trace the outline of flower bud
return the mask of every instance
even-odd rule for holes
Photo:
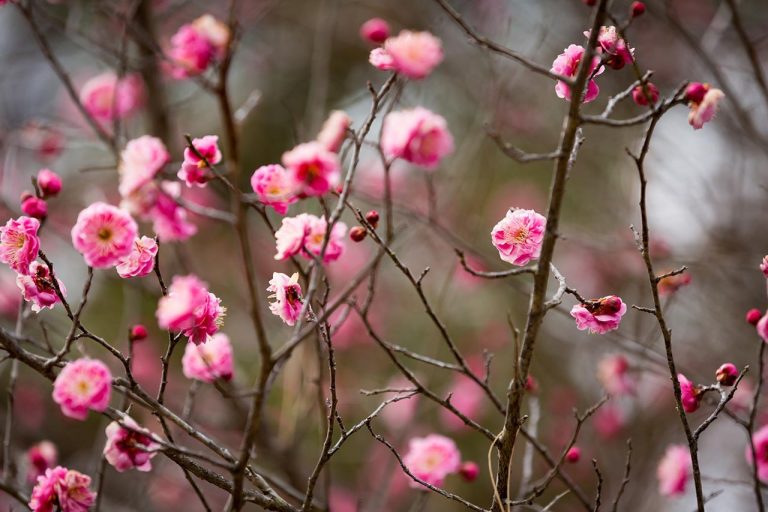
[[[581,452],[580,448],[576,446],[572,446],[566,453],[565,460],[570,463],[575,463],[579,461],[581,456]]]
[[[359,34],[360,32],[361,39],[377,44],[383,43],[390,35],[390,29],[388,23],[384,20],[380,18],[371,18],[361,25]]]
[[[525,389],[528,393],[533,394],[537,393],[538,389],[538,383],[534,378],[533,376],[529,375],[526,377]]]
[[[752,325],[757,325],[762,316],[761,311],[755,308],[749,310],[746,314],[746,321]]]
[[[479,466],[474,462],[464,462],[461,466],[459,470],[460,475],[465,481],[470,482],[474,481],[478,477],[479,473]]]
[[[632,99],[637,105],[644,106],[648,106],[648,97],[650,97],[652,103],[654,104],[658,101],[659,95],[659,90],[653,83],[647,82],[645,87],[648,91],[644,90],[643,85],[639,85],[634,88],[632,92]]]
[[[367,236],[367,232],[364,227],[358,226],[354,226],[356,227],[351,228],[349,232],[350,239],[355,242],[360,242]]]
[[[592,308],[593,315],[612,315],[618,313],[621,309],[623,303],[619,297],[611,295],[593,301]]]
[[[765,256],[764,256],[761,263],[759,267],[765,277],[768,278],[768,255],[767,255]]]
[[[644,3],[640,1],[634,1],[630,7],[630,14],[632,18],[640,16],[645,13],[646,7]]]
[[[734,364],[730,363],[725,363],[718,368],[715,375],[718,382],[724,386],[731,386],[735,383],[739,373],[737,368]]]
[[[379,219],[380,219],[379,214],[376,210],[372,210],[368,212],[367,212],[365,216],[366,221],[375,229],[378,225]]]
[[[129,333],[129,340],[133,342],[141,341],[147,338],[148,334],[146,327],[141,324],[137,324],[132,326]]]
[[[47,215],[47,203],[42,199],[25,192],[22,196],[21,209],[24,214],[30,217],[40,219],[44,219]]]
[[[38,172],[36,180],[43,197],[48,197],[55,196],[62,190],[62,179],[55,173],[48,169],[43,169]]]
[[[698,104],[702,101],[707,92],[710,88],[709,84],[697,82],[695,82],[688,85],[685,92],[685,98],[689,103]]]

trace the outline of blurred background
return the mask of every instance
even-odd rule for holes
[[[393,168],[398,254],[416,274],[429,265],[425,290],[474,369],[483,370],[484,354],[493,354],[490,383],[502,396],[513,369],[513,337],[506,317],[524,325],[530,278],[481,281],[462,270],[453,248],[465,250],[472,266],[488,270],[507,269],[490,243],[490,229],[513,206],[545,212],[552,163],[519,164],[502,154],[486,133],[487,125],[518,147],[533,152],[554,151],[568,103],[556,97],[552,81],[474,46],[433,0],[292,0],[288,2],[249,0],[240,6],[241,40],[232,66],[231,93],[235,107],[254,102],[241,132],[242,189],[254,168],[279,161],[284,151],[313,138],[330,110],[346,110],[358,128],[371,107],[366,82],[379,86],[388,75],[367,63],[371,46],[357,34],[361,23],[375,15],[388,21],[393,29],[429,30],[443,41],[446,59],[427,80],[406,83],[399,101],[402,108],[422,105],[444,116],[456,141],[456,152],[432,173],[397,162]],[[653,253],[659,272],[687,265],[692,283],[663,298],[679,367],[693,382],[713,383],[715,369],[725,361],[757,368],[758,337],[743,317],[748,308],[766,308],[766,283],[757,266],[768,251],[767,206],[768,106],[734,28],[728,3],[714,0],[648,1],[648,11],[627,33],[641,68],[654,70],[653,80],[665,96],[687,80],[709,82],[725,91],[727,99],[716,120],[693,132],[682,105],[665,116],[655,133],[647,163]],[[600,337],[579,332],[568,314],[574,300],[570,297],[546,318],[531,370],[539,386],[527,405],[529,428],[556,455],[573,430],[573,408],[586,409],[606,392],[597,375],[601,360],[619,354],[628,359],[634,392],[613,397],[586,425],[579,439],[583,458],[564,469],[592,497],[596,480],[589,460],[596,458],[606,478],[604,500],[611,503],[621,481],[628,438],[633,442],[632,477],[620,510],[689,511],[695,507],[692,491],[678,499],[660,497],[654,471],[668,444],[683,442],[657,325],[652,317],[630,309],[619,330]],[[64,192],[51,203],[42,243],[76,304],[87,272],[81,256],[71,247],[69,232],[79,211],[94,200],[119,203],[115,164],[73,106],[16,7],[0,6],[0,191],[3,220],[19,215],[19,197],[40,168],[48,167],[64,177]],[[647,278],[629,226],[639,224],[637,174],[624,148],[637,149],[644,127],[616,129],[590,126],[568,185],[555,264],[583,297],[621,296],[628,304],[651,305]],[[319,370],[316,343],[303,343],[275,382],[266,413],[269,440],[259,448],[257,465],[303,490],[319,452],[324,423],[327,370]],[[194,272],[206,281],[228,309],[223,330],[233,341],[236,363],[232,389],[248,390],[257,376],[258,350],[251,330],[234,233],[227,225],[193,215],[200,232],[187,242],[162,246],[164,276]],[[455,0],[451,2],[479,32],[547,67],[568,44],[583,44],[591,10],[579,0]],[[121,17],[130,1],[34,1],[37,21],[77,87],[96,74],[120,66]],[[391,454],[362,430],[333,458],[319,492],[330,499],[332,512],[408,510],[419,499]],[[150,328],[150,338],[136,346],[136,375],[142,385],[155,390],[167,339],[153,318],[160,290],[152,277],[122,281],[114,272],[99,271],[82,320],[90,329],[124,350],[129,326],[141,322]],[[224,134],[215,99],[193,80],[179,81],[148,72],[138,46],[128,37],[127,69],[155,79],[145,108],[124,122],[124,141],[151,132],[163,137],[172,156],[169,173],[180,160],[185,135]],[[106,419],[92,414],[85,423],[65,419],[51,399],[51,384],[23,367],[17,384],[14,455],[22,469],[25,449],[47,438],[58,446],[60,463],[90,474],[97,473]],[[481,476],[471,484],[450,476],[445,488],[485,507],[491,500],[487,441],[423,398],[395,403],[373,423],[377,431],[402,451],[410,438],[435,432],[455,439],[465,460],[479,463]],[[335,331],[341,415],[349,425],[368,415],[383,398],[362,396],[360,390],[403,385],[398,373],[352,314]],[[404,276],[385,258],[371,315],[384,339],[447,361],[451,356]],[[744,431],[725,415],[702,437],[700,453],[706,495],[724,489],[707,507],[713,511],[754,510]],[[157,456],[152,473],[105,471],[104,511],[201,510],[179,468]],[[231,448],[237,448],[249,400],[226,397],[206,384],[196,394],[192,421]],[[450,373],[407,360],[407,364],[441,396],[452,392],[456,406],[492,431],[499,432],[503,419],[477,390]],[[180,26],[207,12],[226,21],[228,1],[145,1],[161,47]],[[376,152],[365,147],[351,200],[362,209],[381,208],[383,171]],[[251,238],[261,296],[273,271],[291,273],[289,264],[274,261],[274,239],[261,221],[253,219]],[[327,265],[332,295],[371,259],[376,247],[369,238],[358,244],[347,240],[343,258]],[[768,9],[758,0],[742,0],[737,6],[761,62],[768,43]],[[40,335],[43,325],[56,345],[70,328],[60,307],[25,320],[25,335]],[[600,96],[584,110],[599,114],[608,99],[635,80],[629,68],[599,76]],[[0,268],[0,307],[5,327],[13,327],[20,297],[11,270]],[[180,348],[172,361],[167,403],[180,411],[191,384],[181,375]],[[213,182],[207,189],[184,189],[184,200],[227,210],[227,190]],[[743,414],[758,375],[752,370],[730,408]],[[269,314],[269,338],[275,347],[288,340],[292,330]],[[464,508],[431,494],[423,510],[445,512]],[[167,127],[150,106],[159,89],[167,102]],[[624,100],[613,114],[618,119],[640,114],[642,108]],[[202,483],[216,510],[224,506],[225,493]],[[321,212],[316,202],[301,201],[289,213]],[[436,209],[431,223],[427,206],[430,179],[436,190]],[[553,510],[581,510],[573,496],[565,496]],[[611,11],[624,20],[630,2],[616,0]],[[157,433],[160,426],[137,408],[134,416]],[[533,453],[533,480],[549,468]],[[97,347],[87,343],[83,351],[113,364]],[[708,405],[689,417],[697,425],[712,409]],[[11,364],[0,367],[0,389],[4,389]],[[530,448],[516,449],[518,473]],[[542,502],[564,490],[556,481]],[[758,426],[768,421],[760,408]],[[142,31],[145,18],[132,21]]]

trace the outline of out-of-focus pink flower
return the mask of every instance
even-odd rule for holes
[[[441,41],[429,32],[417,32],[402,30],[397,36],[389,37],[384,43],[383,47],[373,51],[369,59],[373,65],[380,69],[392,69],[403,75],[413,79],[422,79],[429,75],[433,70],[443,59],[443,53]],[[381,67],[385,62],[390,62],[385,67]]]
[[[184,376],[190,379],[211,383],[220,378],[227,381],[231,380],[233,376],[233,351],[231,343],[227,335],[223,333],[215,333],[206,343],[198,345],[188,342],[182,361],[182,367]]]
[[[123,278],[139,277],[147,275],[153,271],[158,248],[157,244],[155,240],[146,236],[135,239],[131,251],[127,256],[120,259],[116,267],[118,274]]]
[[[581,456],[581,449],[577,446],[573,446],[566,452],[565,460],[570,463],[575,463],[579,461]]]
[[[150,182],[162,169],[169,160],[170,156],[165,146],[161,140],[155,137],[145,135],[127,142],[125,149],[121,153],[121,159],[119,167],[120,182],[119,191],[122,197],[128,197]]]
[[[96,268],[107,268],[117,265],[120,259],[130,254],[138,231],[136,223],[128,213],[114,206],[101,202],[96,202],[80,212],[71,232],[72,240],[75,249],[83,255],[87,265]]]
[[[45,200],[30,194],[26,193],[22,196],[21,207],[22,212],[27,216],[42,220],[47,217],[47,204]]]
[[[369,63],[378,69],[383,70],[393,70],[395,65],[394,66],[394,61],[390,54],[383,48],[379,47],[372,50],[369,55]]]
[[[738,377],[739,373],[738,369],[734,364],[730,363],[724,363],[717,369],[715,375],[717,380],[721,385],[726,386],[732,386],[736,381]]]
[[[308,196],[321,196],[338,185],[341,177],[339,157],[320,142],[314,141],[300,144],[282,155],[282,162],[290,175],[296,193]]]
[[[225,310],[220,304],[220,299],[207,290],[207,285],[194,275],[175,276],[168,290],[168,294],[160,299],[156,313],[160,328],[181,332],[188,337],[190,341],[196,344],[204,343],[221,327]]]
[[[702,396],[699,387],[685,377],[683,374],[679,373],[677,377],[681,390],[681,401],[685,412],[690,413],[695,412],[700,406]]]
[[[689,105],[690,111],[688,120],[690,125],[695,129],[701,129],[704,124],[712,120],[717,112],[719,104],[725,96],[721,90],[712,87],[708,84],[694,83],[689,85],[686,91],[686,97],[689,101]]]
[[[57,464],[58,456],[58,451],[55,445],[49,441],[43,441],[27,449],[26,458],[28,466],[27,471],[27,482],[36,482],[38,477],[44,475],[46,470],[52,468]]]
[[[564,76],[572,78],[576,76],[580,62],[586,50],[581,46],[573,44],[566,48],[555,60],[552,65],[551,72]],[[592,101],[599,95],[599,87],[594,79],[590,79],[586,87],[586,91],[584,95],[584,104]],[[570,86],[563,81],[559,80],[556,84],[555,90],[558,97],[571,101],[571,91]],[[602,67],[595,72],[596,68],[600,65],[600,56],[595,56],[590,67],[590,73],[595,76],[600,74],[604,71]]]
[[[225,55],[230,37],[229,28],[210,14],[206,14],[188,24],[181,26],[170,40],[170,48],[168,52],[171,63],[169,70],[172,77],[176,79],[183,79],[201,74],[216,60],[220,59]]]
[[[328,500],[329,509],[335,512],[359,512],[357,496],[348,490],[335,486],[330,489]]]
[[[96,493],[90,490],[91,478],[79,472],[60,466],[46,470],[44,475],[39,476],[36,484],[32,491],[29,506],[33,512],[87,512],[95,501]]]
[[[637,85],[632,91],[632,98],[635,103],[640,106],[645,106],[649,105],[649,96],[652,105],[658,101],[660,92],[658,88],[652,82],[647,82],[644,89],[643,85]]]
[[[435,168],[443,158],[453,152],[454,147],[453,138],[447,127],[447,123],[443,117],[422,107],[417,107],[413,109],[393,112],[385,116],[381,140],[381,145],[386,158],[390,160],[399,158],[419,166],[429,169]]]
[[[477,420],[482,408],[485,399],[485,395],[483,391],[475,382],[464,376],[457,376],[447,393],[451,394],[451,404],[460,412],[470,419]],[[457,430],[465,427],[464,422],[456,415],[444,408],[440,409],[440,417],[445,426],[452,430]]]
[[[230,38],[230,31],[228,25],[219,20],[210,14],[205,14],[193,20],[192,25],[199,33],[203,35],[213,47],[216,58],[220,59],[224,57]]]
[[[468,461],[461,464],[459,471],[460,476],[467,482],[472,482],[478,478],[480,471],[478,464],[472,461]]]
[[[154,199],[154,203],[148,212],[148,217],[153,221],[153,229],[161,242],[183,241],[197,233],[197,226],[188,220],[188,211],[179,204],[176,199],[180,196],[180,183],[162,182]]]
[[[768,310],[765,315],[764,314],[757,323],[756,328],[758,335],[762,338],[764,342],[768,343]]]
[[[37,234],[41,223],[36,219],[22,216],[17,219],[9,219],[4,226],[0,228],[0,261],[8,265],[11,269],[20,274],[29,274],[30,265],[37,257],[39,250],[39,239]]]
[[[327,223],[325,217],[317,217],[313,215],[302,213],[295,217],[283,218],[281,227],[275,234],[277,252],[274,259],[282,260],[298,254],[308,259],[320,255],[327,230]],[[327,245],[323,261],[327,263],[338,259],[344,251],[344,238],[347,228],[343,222],[337,222],[331,231],[330,239]]]
[[[105,429],[107,440],[103,451],[104,459],[119,472],[125,471],[134,468],[139,471],[146,472],[152,469],[151,460],[162,446],[153,441],[149,431],[141,427],[129,416],[123,416],[120,423],[116,421],[111,422]]]
[[[105,410],[109,404],[111,393],[111,385],[112,377],[109,368],[102,362],[96,359],[80,358],[67,364],[61,371],[54,382],[53,399],[61,408],[64,415],[74,419],[85,420],[89,410],[101,412]]]
[[[334,152],[338,152],[346,136],[347,131],[351,124],[351,119],[347,113],[339,110],[335,110],[330,114],[328,118],[324,123],[316,139],[321,145],[330,151]]]
[[[661,296],[669,296],[676,292],[681,288],[690,284],[692,278],[688,272],[682,273],[663,278],[658,283],[658,291]]]
[[[761,481],[766,482],[768,481],[768,425],[766,425],[757,430],[752,437],[753,445],[755,453],[755,457],[757,464],[757,469],[758,477]],[[746,449],[745,454],[748,464],[752,465],[753,461],[751,446],[747,446]]]
[[[599,409],[595,415],[594,423],[596,432],[604,439],[611,439],[621,432],[626,424],[626,417],[624,412],[615,405],[608,403]]]
[[[263,204],[271,207],[278,213],[282,215],[286,214],[289,206],[297,201],[298,199],[294,192],[294,183],[286,170],[280,165],[274,164],[259,167],[253,174],[251,178],[251,186],[259,201]]]
[[[218,146],[218,136],[209,135],[201,138],[193,139],[192,144],[196,151],[188,147],[184,150],[184,160],[178,174],[179,179],[184,180],[188,186],[204,187],[214,177],[208,170],[209,166],[218,164],[223,158]]]
[[[609,56],[603,58],[606,64],[612,68],[618,70],[623,68],[626,64],[630,64],[632,61],[633,50],[628,48],[625,41],[620,37],[617,29],[613,26],[602,26],[599,32],[597,41],[598,47],[598,51]],[[590,37],[590,30],[584,32],[585,37]]]
[[[390,32],[390,28],[387,22],[380,18],[371,18],[361,25],[359,33],[362,39],[369,42],[379,44],[384,42],[389,36]]]
[[[687,446],[680,445],[671,445],[667,449],[657,468],[657,476],[659,483],[659,492],[665,496],[678,496],[684,494],[687,483],[691,477],[692,469],[690,452]]]
[[[274,315],[279,316],[288,326],[293,326],[298,319],[302,309],[302,292],[300,284],[298,282],[298,272],[289,277],[285,274],[274,272],[267,291],[274,293],[269,298],[274,300],[269,305],[271,311]]]
[[[49,169],[41,169],[36,176],[36,181],[39,188],[44,197],[50,197],[58,195],[62,188],[62,181],[59,175]]]
[[[403,459],[403,463],[415,477],[437,487],[442,486],[445,477],[460,470],[461,455],[454,441],[444,436],[436,434],[431,434],[422,438],[412,438],[409,442],[408,450]],[[411,479],[410,486],[419,488],[420,484]]]
[[[546,227],[546,218],[532,210],[510,209],[502,220],[495,225],[491,233],[492,242],[498,251],[501,259],[514,265],[522,266],[539,257]]]
[[[767,255],[765,256],[764,256],[759,266],[760,269],[765,277],[768,278],[768,255]]]
[[[626,358],[620,354],[604,356],[598,364],[598,379],[609,394],[614,395],[633,394],[635,390],[636,384],[635,380],[629,373],[629,364]]]
[[[16,280],[17,285],[22,292],[23,299],[32,303],[31,310],[37,313],[43,308],[53,309],[54,305],[60,301],[54,286],[49,267],[34,260],[30,265],[28,274],[18,274]],[[66,289],[63,283],[57,279],[58,284],[62,294],[66,297]]]
[[[577,329],[582,330],[589,329],[590,333],[604,334],[618,328],[622,317],[626,312],[627,308],[626,304],[617,296],[610,295],[599,299],[589,301],[584,304],[575,304],[571,310],[570,314],[576,321]]]
[[[39,158],[43,160],[53,159],[59,156],[63,150],[64,138],[61,132],[51,126],[36,121],[32,121],[23,126],[19,133],[22,146],[34,150]]]
[[[746,412],[752,404],[755,388],[755,384],[749,377],[745,377],[741,381],[734,393],[733,397],[728,404],[729,407],[735,411],[739,411]]]
[[[87,112],[98,121],[105,122],[127,117],[135,112],[143,105],[144,97],[144,88],[142,80],[138,74],[130,74],[120,78],[113,72],[108,71],[92,78],[84,84],[80,92],[80,100]]]

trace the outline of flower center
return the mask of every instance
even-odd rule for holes
[[[106,227],[103,227],[99,229],[97,233],[97,237],[101,240],[105,242],[107,242],[111,240],[113,236],[113,234],[112,230]]]
[[[529,236],[529,232],[528,228],[524,226],[521,226],[508,232],[507,237],[508,242],[516,243],[520,244],[525,243]]]

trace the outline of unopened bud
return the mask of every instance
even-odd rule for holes
[[[731,386],[735,383],[739,373],[737,368],[734,364],[730,363],[725,363],[718,368],[715,375],[718,382],[724,386]]]
[[[22,194],[21,210],[27,216],[39,219],[44,219],[47,215],[47,205],[44,200],[28,193]]]
[[[367,236],[367,232],[364,227],[358,226],[354,226],[356,227],[351,228],[349,233],[350,239],[356,242],[360,242]]]
[[[581,452],[580,448],[576,446],[572,446],[566,453],[565,460],[570,463],[575,463],[579,461],[581,456]]]
[[[689,102],[695,104],[700,104],[707,92],[710,88],[709,84],[697,82],[695,82],[688,85],[685,92],[685,99]]]
[[[646,106],[649,104],[648,98],[650,97],[651,103],[654,104],[658,101],[659,95],[659,90],[652,82],[645,83],[645,89],[642,84],[635,87],[632,92],[632,99],[637,105]]]
[[[146,327],[141,324],[137,324],[132,326],[129,333],[129,340],[133,342],[143,340],[147,338],[148,334]]]
[[[762,316],[761,311],[755,308],[748,310],[746,317],[746,321],[752,325],[757,325]]]
[[[469,461],[462,464],[459,470],[460,475],[465,481],[470,482],[474,481],[478,477],[479,473],[479,466],[474,462]]]
[[[630,7],[630,13],[631,17],[636,17],[640,16],[645,13],[646,7],[644,3],[640,1],[634,1]]]
[[[375,229],[378,225],[379,219],[380,219],[379,214],[376,210],[370,210],[370,211],[366,213],[365,218],[368,223]]]

